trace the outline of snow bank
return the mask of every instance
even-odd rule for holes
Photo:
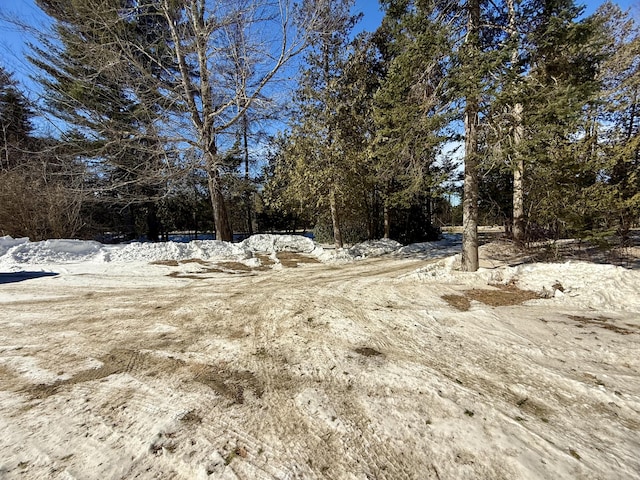
[[[29,238],[21,238],[15,239],[9,236],[0,237],[0,257],[4,256],[11,248],[21,244],[29,242]]]
[[[311,254],[318,248],[314,242],[310,238],[298,235],[283,235],[257,234],[246,239],[240,244],[252,252],[271,253],[276,253],[282,251],[305,253]]]
[[[396,241],[388,239],[373,240],[360,243],[348,248],[331,251],[326,251],[319,257],[322,261],[329,262],[347,262],[388,255],[404,258],[426,259],[441,258],[459,252],[461,243],[461,235],[457,234],[445,234],[441,240],[430,242],[417,243],[404,246]]]
[[[377,240],[367,241],[353,246],[347,250],[349,255],[354,258],[361,258],[379,256],[394,252],[403,246],[396,241],[388,239]]]
[[[546,297],[554,296],[558,302],[577,304],[585,308],[610,308],[614,310],[640,311],[640,298],[637,294],[637,287],[640,283],[640,272],[613,265],[571,261],[566,263],[554,264],[536,263],[501,269],[493,273],[490,279],[497,283],[514,283],[523,289],[535,291]]]
[[[255,235],[239,243],[233,243],[214,240],[196,240],[188,242],[135,243],[114,245],[106,245],[93,241],[69,240],[49,240],[38,242],[30,242],[28,238],[16,239],[9,237],[0,237],[0,265],[6,266],[27,265],[91,263],[123,263],[148,262],[164,260],[184,260],[194,258],[206,260],[231,260],[242,261],[253,258],[253,252],[272,253],[284,251],[305,253],[320,256],[324,250],[307,237],[291,235]]]
[[[545,298],[554,297],[554,301],[573,307],[630,311],[640,311],[640,298],[637,294],[637,287],[640,283],[640,271],[626,269],[618,266],[585,262],[547,263],[535,263],[519,265],[514,267],[482,268],[472,273],[459,271],[459,254],[441,260],[415,272],[411,275],[423,281],[431,281],[436,278],[439,283],[462,284],[477,286],[479,282],[489,285],[502,284],[513,284],[522,289],[536,292]]]
[[[89,261],[97,257],[103,247],[99,242],[92,241],[70,240],[47,240],[39,242],[32,242],[26,241],[10,248],[7,251],[3,256],[12,263],[23,264],[64,263],[77,263]]]
[[[441,257],[450,255],[454,255],[460,251],[462,240],[462,234],[444,234],[441,240],[437,241],[411,244],[398,249],[396,253],[398,256],[427,259]]]
[[[104,261],[115,262],[125,262],[171,260],[182,260],[194,258],[199,258],[204,260],[227,259],[246,259],[252,256],[251,252],[240,244],[211,240],[195,240],[188,243],[173,242],[153,243],[134,243],[121,246],[104,246]]]
[[[281,235],[259,234],[250,237],[239,243],[232,243],[213,240],[174,241],[155,243],[134,243],[114,245],[106,245],[93,241],[69,240],[48,240],[40,242],[30,242],[27,238],[15,239],[8,237],[0,237],[0,264],[6,268],[22,265],[45,265],[89,263],[122,263],[149,262],[165,260],[184,260],[194,258],[213,261],[218,260],[228,260],[245,261],[252,258],[255,253],[275,254],[282,251],[303,253],[314,256],[325,262],[348,262],[391,254],[403,257],[422,258],[432,258],[455,253],[460,245],[459,235],[450,235],[439,241],[411,245],[404,247],[396,241],[385,239],[364,242],[345,249],[333,250],[325,250],[307,237],[296,235]]]

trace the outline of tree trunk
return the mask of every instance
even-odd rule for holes
[[[462,256],[462,270],[470,272],[477,271],[479,267],[478,246],[478,193],[479,189],[478,180],[478,139],[479,101],[476,92],[479,88],[480,79],[474,78],[477,84],[471,86],[472,93],[467,95],[464,116],[465,140],[465,158],[463,204],[463,233]],[[479,40],[480,6],[479,0],[469,0],[468,41],[467,48],[471,51],[467,58],[476,59],[479,53]],[[469,65],[471,71],[475,65]]]
[[[253,212],[252,197],[252,193],[249,188],[250,182],[250,173],[249,175],[250,160],[248,146],[248,139],[249,131],[247,114],[242,117],[243,140],[244,158],[244,164],[245,170],[244,174],[245,178],[245,186],[246,190],[245,194],[245,198],[247,221],[247,232],[249,235],[253,235],[252,212]]]
[[[390,238],[390,216],[389,207],[385,204],[383,207],[383,215],[384,229],[383,238],[388,239]]]
[[[512,135],[514,156],[513,154],[513,216],[511,236],[516,243],[521,244],[525,241],[525,221],[524,198],[524,173],[525,165],[524,158],[520,150],[520,146],[524,136],[523,119],[523,105],[517,101],[511,108],[511,112],[513,125]],[[520,44],[517,26],[517,20],[515,0],[507,0],[509,20],[509,34],[513,42],[513,50],[511,56],[512,69],[519,64],[519,50]]]
[[[520,244],[525,241],[525,220],[524,197],[524,171],[525,165],[524,158],[519,150],[523,137],[522,114],[523,109],[522,104],[518,103],[513,106],[512,112],[514,124],[513,137],[514,154],[513,177],[513,220],[512,237],[514,241]]]
[[[161,226],[157,214],[157,207],[154,202],[150,202],[147,206],[147,239],[152,242],[157,242],[160,238],[160,228]]]
[[[463,204],[463,234],[462,257],[462,270],[475,273],[479,267],[478,244],[478,193],[477,138],[477,125],[478,117],[476,100],[467,99],[467,106],[465,110],[465,158]]]
[[[216,240],[231,242],[233,239],[233,233],[231,228],[225,201],[221,186],[221,181],[213,153],[207,152],[207,159],[208,186],[212,204],[216,234]]]
[[[340,225],[337,205],[336,198],[335,188],[331,186],[329,193],[330,210],[331,212],[333,231],[334,237],[334,241],[336,248],[343,248],[343,242],[342,235],[340,229]]]

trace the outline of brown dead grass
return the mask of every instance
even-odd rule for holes
[[[534,292],[520,289],[512,285],[501,285],[491,289],[474,289],[465,291],[460,295],[453,294],[441,296],[450,306],[462,311],[468,311],[471,305],[471,301],[476,301],[494,307],[520,305],[529,300],[540,298],[538,294]]]
[[[116,349],[98,359],[103,364],[98,368],[80,371],[68,379],[57,381],[51,384],[39,384],[29,386],[25,391],[33,399],[44,399],[57,393],[59,389],[69,385],[74,385],[102,379],[111,375],[123,373],[154,375],[161,373],[174,371],[178,368],[184,366],[185,362],[177,359],[160,357],[139,351],[124,349]]]
[[[223,365],[215,365],[217,366],[197,364],[191,367],[194,380],[213,389],[217,394],[230,400],[234,403],[239,404],[244,403],[246,391],[251,391],[256,397],[260,398],[264,392],[264,388],[262,384],[252,372],[248,371],[241,371],[230,369]]]
[[[315,264],[320,263],[319,259],[295,252],[278,252],[276,255],[281,264],[285,267],[294,268],[301,264]]]
[[[448,295],[443,295],[441,298],[447,302],[451,306],[461,311],[468,311],[471,305],[470,300],[466,295],[460,295],[450,294]]]
[[[198,279],[204,279],[207,278],[201,275],[211,273],[225,273],[225,271],[221,269],[215,268],[209,268],[199,272],[195,273],[173,272],[169,273],[168,276],[174,278]]]
[[[153,265],[158,265],[174,267],[190,263],[196,263],[205,267],[209,267],[197,272],[172,272],[167,275],[174,278],[199,279],[204,279],[208,278],[203,274],[214,273],[223,273],[227,274],[246,273],[254,271],[266,271],[271,270],[276,263],[269,255],[261,254],[255,255],[260,261],[261,265],[257,267],[251,267],[239,262],[232,261],[212,263],[201,259],[195,258],[177,261],[178,260],[157,260],[149,263]],[[297,252],[279,252],[277,255],[278,260],[285,268],[295,268],[302,264],[316,264],[321,262],[317,259]]]
[[[177,266],[190,263],[195,263],[206,266],[211,265],[211,263],[202,259],[196,258],[189,258],[191,259],[186,259],[178,261],[176,260],[158,260],[150,262],[151,265],[174,266]]]
[[[204,265],[206,266],[211,264],[211,263],[202,259],[198,258],[193,258],[189,259],[181,260],[180,263],[181,264],[195,263],[197,264]]]
[[[176,260],[156,260],[149,263],[152,265],[171,266],[179,266],[179,262]]]
[[[252,372],[236,370],[225,365],[214,365],[194,364],[172,357],[163,357],[133,350],[121,349],[116,349],[99,359],[102,364],[99,368],[84,370],[65,380],[60,380],[51,384],[31,385],[24,390],[32,399],[44,399],[56,394],[60,389],[70,385],[74,385],[99,380],[114,374],[127,373],[137,376],[173,375],[179,372],[186,374],[194,381],[208,386],[221,396],[240,404],[244,402],[246,392],[251,391],[257,397],[261,397],[264,391],[263,385]]]
[[[261,254],[255,254],[256,258],[260,261],[260,266],[255,268],[255,270],[260,271],[266,271],[271,269],[272,265],[276,264],[275,263],[271,258],[269,255]]]
[[[368,357],[376,356],[380,356],[383,354],[382,353],[370,347],[361,347],[355,349],[355,352],[361,355]]]
[[[230,270],[236,272],[249,272],[253,270],[252,268],[242,263],[229,261],[230,262],[221,262],[217,263],[218,266],[226,270]]]
[[[639,333],[633,330],[615,325],[612,323],[612,319],[602,316],[595,318],[584,317],[582,316],[569,315],[568,318],[579,323],[579,327],[594,326],[612,331],[623,335],[627,335],[635,333]]]

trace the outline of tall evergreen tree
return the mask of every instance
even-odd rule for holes
[[[310,49],[306,56],[297,97],[298,110],[285,153],[285,158],[279,171],[288,177],[290,195],[302,198],[311,193],[321,205],[328,207],[331,223],[332,234],[336,248],[342,248],[343,242],[341,217],[344,204],[344,197],[349,187],[349,167],[344,153],[346,132],[340,128],[340,110],[342,100],[339,95],[338,83],[344,72],[349,48],[349,35],[357,19],[349,13],[354,0],[342,0],[335,2],[319,2],[318,27],[310,41]]]
[[[413,214],[411,230],[420,235],[412,235],[405,231],[397,239],[405,241],[424,241],[432,231],[429,207],[431,202],[431,192],[442,180],[435,164],[443,143],[448,140],[445,129],[451,120],[449,106],[444,98],[451,48],[450,31],[445,12],[440,11],[428,2],[408,2],[384,1],[386,15],[375,37],[386,67],[381,85],[375,96],[374,113],[376,136],[372,151],[375,162],[377,180],[381,188],[384,205],[384,236],[390,237],[393,226],[392,212],[409,209]],[[427,209],[427,215],[415,215],[423,209]]]
[[[570,0],[553,0],[537,5],[530,29],[526,36],[525,48],[528,71],[523,84],[522,95],[525,114],[523,118],[525,137],[523,144],[524,154],[528,159],[529,171],[525,178],[529,185],[528,204],[537,206],[530,221],[535,222],[549,234],[556,236],[589,227],[585,221],[584,213],[574,202],[580,191],[593,183],[597,175],[582,151],[590,142],[585,117],[585,109],[599,88],[597,75],[601,57],[600,39],[597,35],[599,22],[594,17],[580,18],[583,9]]]
[[[639,103],[640,81],[640,28],[628,12],[623,12],[617,5],[607,2],[598,9],[596,16],[600,22],[601,34],[605,39],[601,53],[604,60],[600,69],[599,79],[602,83],[602,88],[589,111],[591,118],[588,133],[590,141],[589,156],[599,174],[595,183],[585,193],[585,202],[597,216],[600,229],[607,231],[614,231],[626,241],[630,229],[640,215],[640,110]]]
[[[160,59],[166,60],[166,47],[167,29],[158,13],[152,5],[136,4],[137,16],[123,16],[121,12],[134,8],[133,3],[116,0],[96,2],[77,2],[73,0],[38,0],[38,5],[55,20],[56,40],[43,37],[41,45],[34,45],[31,60],[43,73],[39,78],[46,91],[46,101],[49,111],[69,125],[72,130],[66,139],[75,142],[79,154],[100,161],[106,181],[98,188],[103,191],[98,198],[131,210],[135,216],[144,215],[148,239],[157,240],[159,225],[157,216],[158,202],[166,192],[166,184],[169,179],[170,142],[161,131],[163,100],[153,85],[146,84],[142,78],[160,72]],[[118,49],[112,47],[131,39],[142,45],[134,59],[126,59]],[[144,74],[131,67],[134,61]]]
[[[479,147],[480,95],[483,80],[482,71],[480,64],[482,51],[481,38],[481,0],[468,0],[466,14],[467,18],[466,39],[460,48],[461,74],[465,75],[466,80],[462,85],[462,91],[464,98],[464,129],[465,147],[464,170],[463,218],[462,270],[474,272],[479,268],[478,243],[478,177]]]
[[[27,99],[19,89],[18,84],[14,79],[12,74],[0,65],[0,170],[10,169],[18,163],[19,158],[24,156],[32,132],[31,119],[33,113]]]

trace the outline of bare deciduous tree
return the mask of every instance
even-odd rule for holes
[[[45,44],[50,51],[58,51],[65,60],[73,58],[77,69],[72,72],[58,67],[63,73],[54,86],[59,110],[68,102],[75,110],[72,120],[81,122],[87,117],[86,127],[93,130],[99,140],[109,137],[110,156],[119,145],[145,137],[149,140],[135,146],[143,156],[147,148],[156,160],[151,162],[138,158],[127,164],[137,183],[144,176],[164,179],[171,176],[171,163],[154,147],[171,143],[184,152],[191,150],[197,152],[182,157],[200,159],[190,167],[206,171],[213,210],[217,239],[230,241],[233,237],[225,200],[222,178],[225,161],[224,148],[229,142],[230,128],[244,120],[249,109],[264,96],[267,88],[290,60],[305,48],[308,34],[314,27],[317,0],[304,1],[301,9],[291,0],[184,0],[89,0],[79,5],[70,0],[37,0],[39,5],[59,22],[58,38],[68,42],[62,51],[52,42]],[[51,75],[55,75],[41,59],[38,66]],[[105,93],[107,98],[101,102],[95,91]],[[104,108],[105,104],[114,107],[111,111]],[[145,163],[149,168],[139,169]]]
[[[221,169],[223,161],[219,146],[220,137],[232,126],[246,117],[247,111],[260,97],[267,86],[291,59],[303,49],[306,43],[303,27],[297,28],[294,24],[295,7],[291,0],[229,0],[221,2],[208,2],[204,0],[189,0],[178,4],[170,0],[159,0],[157,7],[169,29],[168,47],[175,65],[159,63],[162,71],[149,80],[157,83],[156,91],[163,92],[170,103],[184,109],[188,123],[181,123],[175,132],[182,141],[201,152],[203,169],[207,172],[217,238],[228,241],[232,240],[232,232],[221,182]],[[124,50],[130,59],[138,51],[136,44],[126,44]],[[303,21],[313,21],[313,14]],[[239,50],[239,37],[243,40]]]

